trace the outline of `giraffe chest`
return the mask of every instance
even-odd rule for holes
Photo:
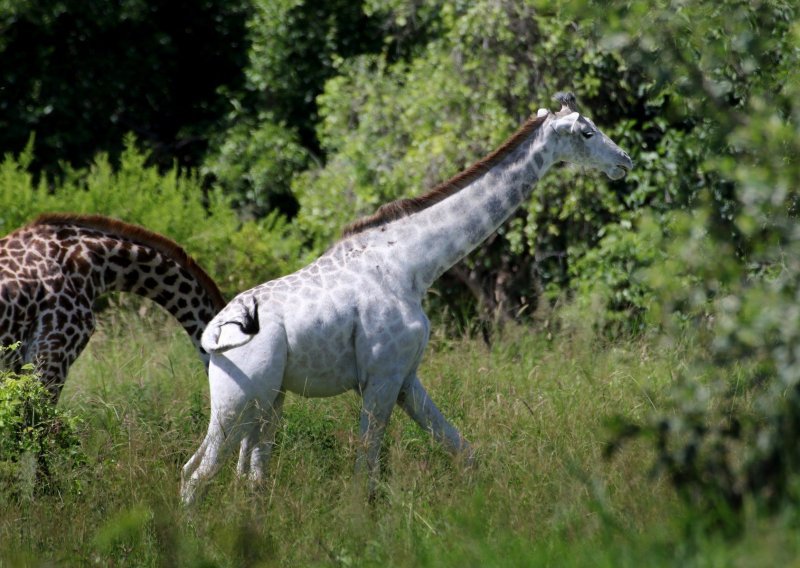
[[[76,326],[83,326],[86,318],[90,316],[93,297],[93,287],[85,283],[56,272],[32,273],[24,271],[13,279],[0,279],[0,337],[5,338],[15,336],[17,340],[24,340],[35,324],[49,328]]]
[[[4,345],[21,342],[21,349],[17,350],[11,359],[0,360],[0,366],[16,368],[23,362],[35,362],[44,382],[53,388],[59,387],[71,362],[78,356],[94,330],[94,318],[91,310],[92,302],[86,288],[77,286],[68,277],[51,275],[45,278],[35,279],[20,278],[13,281],[0,282],[0,344]]]

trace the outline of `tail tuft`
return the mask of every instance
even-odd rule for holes
[[[202,336],[201,343],[204,350],[210,353],[220,353],[243,345],[250,341],[260,330],[257,300],[253,298],[245,301],[234,300],[215,317],[208,325]]]

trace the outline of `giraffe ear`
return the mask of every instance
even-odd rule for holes
[[[580,115],[578,112],[574,112],[569,115],[558,118],[549,125],[556,133],[560,135],[571,132],[577,129],[578,121]]]

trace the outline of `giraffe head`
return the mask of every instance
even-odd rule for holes
[[[591,120],[579,113],[575,96],[571,93],[558,93],[554,98],[563,105],[558,113],[552,113],[546,109],[540,109],[536,115],[541,117],[546,115],[550,131],[557,139],[555,156],[558,161],[567,161],[578,165],[601,170],[612,180],[623,178],[632,167],[632,162],[627,153],[597,128]]]

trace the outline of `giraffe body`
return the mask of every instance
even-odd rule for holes
[[[103,216],[46,215],[0,239],[0,346],[20,341],[22,346],[2,363],[15,368],[24,362],[35,363],[43,381],[57,401],[69,368],[85,346],[94,330],[93,303],[101,294],[111,291],[127,291],[152,299],[175,316],[190,336],[207,366],[208,356],[200,344],[201,334],[209,320],[225,303],[212,279],[173,241],[139,227],[104,217]]]
[[[356,469],[368,473],[371,493],[376,484],[380,443],[391,412],[396,404],[454,454],[462,454],[468,464],[474,458],[470,445],[444,417],[421,385],[417,372],[429,335],[429,322],[422,308],[422,297],[433,281],[490,235],[531,195],[532,187],[554,162],[567,161],[601,169],[613,179],[622,178],[632,165],[629,157],[575,109],[574,97],[566,95],[560,113],[540,112],[497,150],[471,168],[419,198],[394,202],[345,230],[345,237],[310,265],[293,274],[241,293],[212,320],[203,335],[202,346],[211,353],[209,372],[212,417],[205,440],[183,469],[182,499],[190,504],[227,454],[239,445],[238,473],[255,481],[263,477],[286,390],[306,396],[330,396],[354,389],[362,396],[361,436]]]

